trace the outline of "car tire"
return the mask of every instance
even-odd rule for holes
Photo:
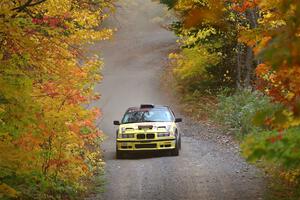
[[[172,149],[171,152],[171,156],[179,156],[179,147],[180,143],[178,142],[180,142],[178,138],[176,141],[175,149]]]
[[[178,145],[179,150],[181,150],[181,136],[179,134],[179,138]]]
[[[122,152],[118,150],[116,150],[116,158],[119,159],[123,159],[125,157],[124,152]]]
[[[119,150],[118,151],[117,145],[116,143],[116,159],[123,159],[125,156],[125,152],[123,152]]]

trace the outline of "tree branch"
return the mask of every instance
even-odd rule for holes
[[[21,12],[28,8],[29,7],[31,7],[42,3],[46,1],[47,0],[40,0],[36,2],[31,2],[34,0],[28,0],[26,3],[20,6],[14,8],[11,10],[16,10],[17,12]]]

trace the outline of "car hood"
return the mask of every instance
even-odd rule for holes
[[[174,126],[174,122],[140,122],[142,123],[137,123],[121,124],[120,127],[121,129],[125,129],[129,131],[130,130],[137,130],[149,127],[153,127],[152,129],[158,130],[156,129],[162,129],[167,130],[165,129],[170,129],[170,127]]]

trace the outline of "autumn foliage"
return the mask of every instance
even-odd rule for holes
[[[103,166],[99,144],[102,139],[102,133],[93,122],[102,114],[97,108],[86,109],[89,102],[99,99],[99,94],[94,93],[94,85],[101,80],[100,72],[102,61],[95,57],[85,57],[82,46],[94,41],[109,39],[112,33],[110,29],[99,28],[102,22],[114,8],[111,1],[95,0],[97,1],[83,0],[72,1],[66,0],[55,1],[51,0],[22,0],[18,1],[2,0],[0,6],[0,129],[0,199],[16,198],[21,199],[68,199],[77,198],[89,189],[93,174],[99,172]]]
[[[287,182],[290,187],[300,191],[300,175],[299,171],[300,165],[300,144],[299,140],[300,128],[300,0],[226,0],[222,1],[210,0],[160,0],[178,13],[179,21],[173,24],[173,28],[179,37],[179,43],[183,50],[179,53],[171,55],[172,63],[175,67],[174,72],[178,83],[183,89],[189,88],[192,93],[209,88],[207,83],[217,82],[220,87],[225,86],[234,88],[238,93],[245,88],[249,91],[258,90],[271,99],[272,107],[268,106],[257,111],[254,117],[252,126],[260,127],[242,134],[246,136],[242,145],[243,155],[250,161],[255,161],[261,159],[271,163],[273,176],[278,174]],[[300,193],[292,192],[285,197],[292,199],[292,193],[299,197]],[[230,97],[225,99],[235,99]]]

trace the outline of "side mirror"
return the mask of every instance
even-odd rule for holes
[[[118,121],[113,121],[113,124],[116,125],[120,125],[120,122]]]
[[[175,121],[176,123],[181,122],[182,122],[182,118],[176,118]]]

